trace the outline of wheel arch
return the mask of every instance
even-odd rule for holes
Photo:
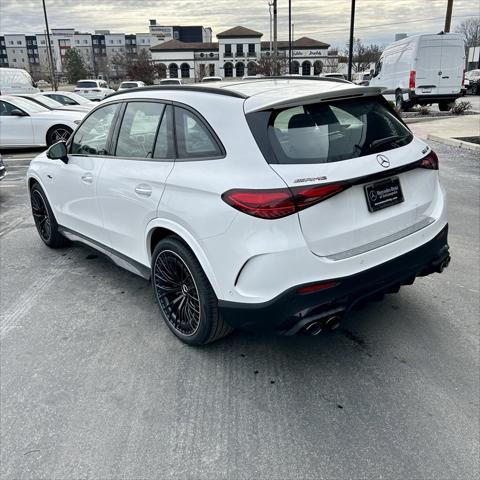
[[[204,250],[200,244],[190,232],[182,226],[170,220],[164,219],[155,219],[150,222],[147,228],[145,243],[149,264],[151,264],[152,254],[158,242],[169,235],[173,235],[180,239],[193,253],[200,264],[212,287],[218,299],[223,297],[222,290],[215,275],[212,267]]]

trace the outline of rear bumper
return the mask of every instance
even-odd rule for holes
[[[296,286],[265,303],[251,304],[219,300],[219,310],[225,321],[235,328],[256,331],[270,331],[282,334],[293,334],[314,319],[321,318],[331,315],[342,315],[348,312],[356,303],[377,294],[395,292],[402,285],[412,284],[417,276],[425,276],[435,272],[440,272],[450,259],[448,241],[448,224],[433,239],[413,250],[389,261],[359,273],[346,277],[331,279],[337,284],[333,287],[310,294],[300,294],[296,291],[305,285]]]
[[[462,96],[462,90],[456,94],[445,94],[439,95],[421,94],[417,94],[413,91],[409,91],[409,99],[417,103],[423,102],[426,103],[430,103],[447,102],[454,101]]]

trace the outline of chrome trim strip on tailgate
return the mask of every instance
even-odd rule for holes
[[[432,224],[436,219],[432,217],[426,217],[419,222],[395,233],[369,243],[335,254],[324,257],[336,261],[341,260],[365,253],[400,239],[416,232]]]

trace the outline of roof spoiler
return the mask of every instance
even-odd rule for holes
[[[368,87],[353,85],[352,83],[352,87],[333,90],[326,92],[317,92],[309,94],[301,94],[277,101],[265,103],[263,104],[260,102],[248,108],[248,98],[247,101],[247,105],[245,105],[245,113],[249,113],[273,109],[281,109],[298,106],[300,104],[304,105],[309,104],[354,98],[380,95],[386,89],[383,87]]]

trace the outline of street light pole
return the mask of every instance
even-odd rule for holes
[[[52,85],[54,91],[57,91],[57,86],[55,72],[54,60],[51,46],[49,29],[45,1],[46,0],[42,0],[44,15],[46,30],[47,42],[47,46],[49,54],[50,65]]]
[[[352,75],[353,54],[354,38],[354,31],[355,9],[355,0],[351,0],[351,15],[350,30],[349,47],[348,70],[348,80],[351,81]]]
[[[453,0],[448,0],[447,7],[445,23],[444,32],[446,33],[450,32],[452,15],[453,5]]]
[[[273,67],[273,71],[274,75],[278,75],[278,60],[277,56],[278,56],[277,33],[277,0],[273,0],[273,60],[274,62]]]
[[[289,42],[288,63],[288,71],[290,75],[292,72],[292,29],[291,0],[289,0],[288,5],[288,12],[289,32]]]

